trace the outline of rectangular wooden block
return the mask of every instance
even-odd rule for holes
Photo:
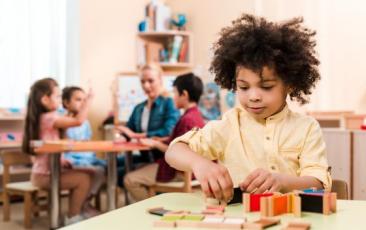
[[[283,214],[288,213],[288,195],[285,194],[285,195],[274,196],[272,199],[273,199],[273,216],[279,215]]]
[[[198,215],[192,214],[194,215],[187,215],[185,216],[181,219],[176,221],[176,226],[179,227],[192,227],[194,228],[199,227],[199,223],[203,220],[204,216],[202,215]]]
[[[264,228],[270,227],[276,225],[280,223],[280,219],[276,218],[262,218],[258,220],[253,223],[259,224]]]
[[[221,224],[224,221],[224,217],[219,217],[215,216],[215,217],[210,216],[206,216],[199,224],[199,227],[212,228],[220,228]]]
[[[226,217],[223,222],[223,223],[220,224],[220,227],[224,229],[242,229],[243,225],[246,221],[246,219],[245,218],[235,217]]]
[[[307,222],[299,222],[295,221],[297,222],[289,222],[285,228],[283,229],[286,230],[309,230],[311,226],[311,224]]]

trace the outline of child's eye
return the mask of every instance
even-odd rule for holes
[[[237,87],[241,90],[245,91],[248,90],[248,87],[244,87],[241,86]]]
[[[262,89],[266,90],[270,90],[274,87],[272,86],[262,86]]]

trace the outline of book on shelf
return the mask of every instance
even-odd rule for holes
[[[188,41],[185,39],[184,39],[181,45],[181,48],[180,48],[178,61],[181,62],[187,62],[188,45]]]
[[[175,35],[173,41],[172,45],[171,54],[169,60],[170,63],[177,63],[178,61],[179,53],[181,46],[183,38],[183,37],[179,35]]]

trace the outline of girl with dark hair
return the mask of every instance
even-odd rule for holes
[[[30,92],[27,105],[27,110],[22,148],[25,153],[32,154],[33,165],[32,169],[31,178],[32,183],[36,186],[43,189],[49,189],[50,184],[50,178],[49,159],[48,154],[36,155],[30,146],[30,140],[43,140],[47,141],[60,139],[60,129],[81,125],[86,120],[87,116],[88,108],[92,98],[92,94],[89,94],[77,116],[73,117],[59,117],[56,111],[59,106],[61,101],[60,90],[56,81],[51,78],[45,78],[35,82],[32,86]],[[62,157],[61,160],[62,170],[60,178],[60,188],[63,189],[71,190],[70,197],[68,214],[65,220],[65,224],[75,223],[84,219],[83,210],[82,210],[91,187],[91,173],[72,170],[70,162]]]

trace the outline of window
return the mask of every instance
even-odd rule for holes
[[[7,108],[11,107],[20,108],[25,107],[27,97],[31,84],[36,80],[46,77],[52,77],[56,79],[62,88],[65,84],[79,84],[79,78],[79,2],[75,0],[5,0],[1,0],[0,6],[0,108]]]

